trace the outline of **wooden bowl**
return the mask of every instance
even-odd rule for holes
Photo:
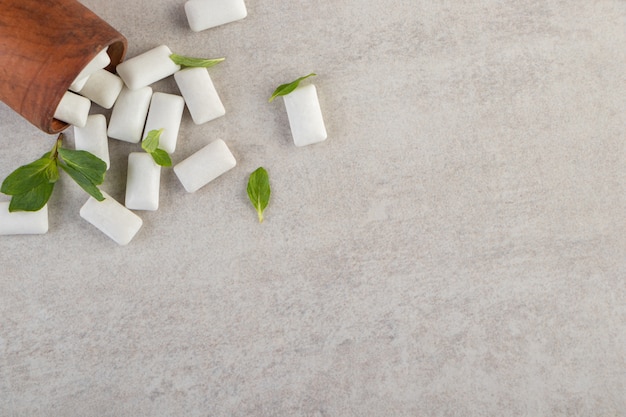
[[[0,0],[0,100],[44,132],[52,134],[64,130],[69,125],[53,118],[56,108],[64,94],[80,72],[96,55],[107,47],[111,62],[108,69],[114,69],[124,58],[127,47],[127,41],[125,37],[87,8],[75,0]]]

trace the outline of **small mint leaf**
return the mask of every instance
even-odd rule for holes
[[[142,149],[149,153],[153,152],[159,147],[160,137],[164,129],[159,129],[157,130],[153,130],[149,131],[145,139],[141,142]]]
[[[94,182],[86,175],[81,171],[70,165],[59,163],[60,167],[67,173],[71,176],[74,181],[90,195],[99,201],[103,201],[105,198],[100,191]]]
[[[161,149],[156,149],[156,150],[150,153],[150,154],[157,165],[168,167],[172,166],[172,161],[170,157],[167,152]]]
[[[301,81],[312,76],[317,76],[314,72],[307,75],[299,78],[289,83],[283,84],[278,86],[268,101],[271,102],[278,96],[284,96],[290,93],[296,89],[299,85]]]
[[[263,167],[260,167],[250,175],[247,187],[247,193],[250,200],[257,212],[259,220],[259,222],[264,222],[263,213],[269,202],[271,191],[268,173]]]
[[[216,65],[221,62],[225,60],[225,58],[208,59],[183,56],[176,54],[171,54],[170,58],[174,63],[183,67],[199,67],[208,68]]]
[[[103,184],[106,169],[106,163],[99,158],[89,152],[81,150],[72,150],[59,147],[57,151],[67,166],[68,166],[79,172],[95,185]]]

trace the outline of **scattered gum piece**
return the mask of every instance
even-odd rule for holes
[[[135,90],[131,90],[124,87],[119,95],[111,113],[108,129],[108,137],[132,143],[137,143],[141,141],[144,127],[152,95],[152,87],[145,87]]]
[[[171,51],[167,46],[162,45],[127,60],[117,65],[116,70],[119,75],[129,89],[134,90],[144,87],[169,76],[180,70],[180,66],[176,64],[170,59]]]
[[[185,11],[191,30],[197,32],[235,21],[243,19],[248,15],[244,0],[190,0],[185,3]]]
[[[120,245],[127,245],[134,237],[143,225],[142,219],[134,213],[103,192],[105,199],[101,203],[92,197],[80,208],[80,216],[113,240]]]
[[[185,102],[181,96],[159,92],[155,92],[152,97],[143,136],[144,139],[151,130],[156,130],[163,129],[159,141],[159,148],[164,150],[171,155],[175,150]]]
[[[110,58],[107,52],[108,47],[100,52],[83,68],[74,81],[70,87],[70,90],[77,92],[81,90],[84,86],[91,74],[92,74],[98,70],[106,67],[111,63]]]
[[[199,125],[225,115],[225,109],[213,84],[207,69],[198,67],[199,68],[187,68],[174,74],[175,80],[188,108],[194,123]]]
[[[192,193],[198,190],[213,180],[236,166],[236,160],[223,140],[219,139],[212,142],[201,149],[184,160],[175,165],[173,169],[182,184],[188,193]]]
[[[84,150],[93,154],[105,162],[108,170],[110,166],[110,160],[108,143],[106,119],[104,115],[100,114],[94,114],[89,116],[85,127],[74,127],[75,148],[78,150]]]
[[[133,152],[129,154],[125,200],[125,205],[128,209],[137,210],[148,210],[153,211],[158,209],[161,167],[155,163],[151,155],[145,152]]]
[[[0,235],[13,235],[36,234],[45,234],[48,230],[48,208],[46,203],[39,211],[33,212],[23,211],[9,212],[9,202],[0,202]]]
[[[100,69],[90,75],[82,89],[77,92],[105,109],[111,109],[118,97],[124,85],[124,84],[120,77],[104,69]]]
[[[66,91],[63,96],[56,109],[54,114],[54,118],[72,125],[82,127],[86,125],[91,105],[91,101],[88,99],[72,92]]]
[[[327,138],[327,134],[324,123],[315,86],[312,84],[299,87],[283,97],[288,117],[293,139],[296,146],[304,146],[321,142]]]

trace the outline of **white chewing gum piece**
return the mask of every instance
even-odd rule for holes
[[[175,150],[176,146],[185,103],[181,96],[159,92],[155,92],[152,97],[143,136],[144,140],[151,130],[156,130],[163,129],[159,141],[159,148],[165,150],[168,154],[172,154]]]
[[[109,120],[108,137],[131,143],[137,143],[141,141],[144,127],[152,95],[152,87],[146,87],[136,90],[130,90],[124,86],[114,106]]]
[[[225,109],[213,84],[209,74],[206,68],[187,68],[174,74],[174,78],[183,97],[194,123],[199,125],[225,115]]]
[[[78,127],[85,127],[87,120],[91,106],[91,101],[88,99],[72,92],[68,91],[65,92],[54,113],[54,118]]]
[[[105,116],[101,114],[94,114],[88,116],[87,122],[85,127],[74,127],[74,137],[76,150],[83,150],[91,153],[105,162],[108,170],[110,166],[110,160],[108,142],[106,120]]]
[[[192,31],[199,32],[211,28],[239,20],[244,19],[247,15],[247,11],[244,0],[190,0],[185,3],[185,11],[189,25]]]
[[[101,192],[106,199],[101,202],[92,197],[80,208],[80,216],[98,229],[118,244],[123,246],[128,244],[135,236],[142,226],[143,222],[141,218],[105,193]]]
[[[115,103],[124,85],[124,84],[120,77],[104,69],[100,69],[93,73],[88,79],[85,85],[78,93],[100,106],[106,109],[111,109]]]
[[[180,70],[180,66],[174,63],[169,56],[173,53],[166,45],[161,45],[127,60],[117,65],[116,70],[119,75],[129,89],[134,90],[147,86],[171,75]]]
[[[305,146],[321,142],[327,139],[327,134],[315,86],[311,84],[297,88],[283,97],[295,146]]]
[[[213,180],[236,166],[236,160],[223,140],[219,139],[212,142],[201,149],[184,160],[175,165],[173,169],[186,191],[192,193],[198,190]]]
[[[125,206],[129,209],[154,211],[158,209],[159,203],[159,195],[161,167],[155,163],[151,155],[145,152],[131,152],[128,157],[127,183],[126,183]]]
[[[48,232],[48,207],[46,203],[40,210],[34,212],[24,211],[9,212],[9,202],[0,202],[0,235],[21,235],[44,234]]]

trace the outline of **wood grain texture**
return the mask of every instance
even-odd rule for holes
[[[0,100],[5,103],[37,127],[47,133],[55,133],[65,129],[68,125],[53,118],[54,112],[64,93],[82,69],[102,50],[108,47],[111,60],[111,67],[115,67],[124,57],[127,45],[125,37],[87,8],[75,0],[48,0],[44,2],[37,0],[0,0],[0,84]]]

